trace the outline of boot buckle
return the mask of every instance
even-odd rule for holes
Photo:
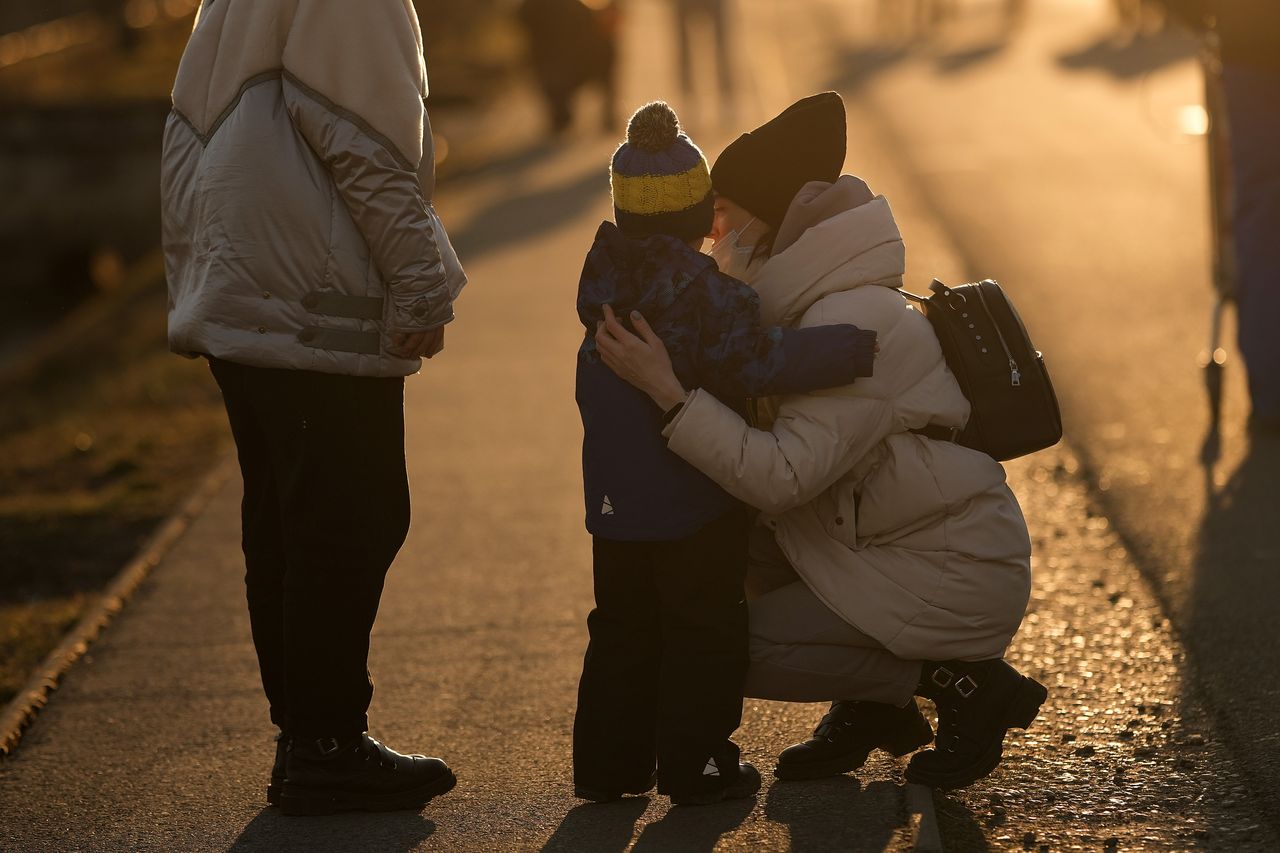
[[[340,747],[339,741],[335,738],[320,738],[315,740],[315,746],[322,756],[328,756],[338,751]]]
[[[978,684],[970,675],[966,675],[955,682],[955,688],[962,698],[968,699],[978,688]]]
[[[950,670],[943,666],[939,666],[931,673],[930,678],[933,683],[940,688],[946,688],[952,683],[955,674]]]

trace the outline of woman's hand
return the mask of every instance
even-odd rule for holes
[[[662,410],[666,411],[685,400],[687,393],[674,373],[667,351],[662,341],[652,330],[639,312],[631,312],[630,319],[639,336],[631,333],[617,319],[610,305],[604,305],[605,320],[597,325],[596,344],[605,364],[619,376],[651,397]]]

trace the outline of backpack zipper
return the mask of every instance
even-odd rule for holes
[[[1021,377],[1020,370],[995,319],[991,313],[985,299],[981,286],[977,286],[977,292],[984,311],[990,320],[1008,360],[1010,370],[1011,386],[1019,387],[1021,383]]]

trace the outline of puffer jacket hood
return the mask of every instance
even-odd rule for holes
[[[764,429],[755,429],[709,395],[696,391],[665,430],[669,448],[743,501],[764,511],[784,552],[804,582],[835,613],[904,659],[983,659],[1001,656],[1020,624],[1030,590],[1030,543],[1023,517],[999,464],[985,454],[909,432],[927,424],[962,426],[970,409],[945,361],[929,322],[895,289],[905,269],[905,249],[887,201],[864,192],[854,178],[832,184],[808,186],[790,210],[774,254],[754,281],[766,319],[805,326],[824,323],[854,323],[880,332],[875,376],[838,390],[780,398],[765,408]]]
[[[905,245],[887,200],[882,196],[873,196],[864,181],[852,176],[842,176],[835,184],[819,182],[807,184],[794,201],[778,233],[774,253],[751,284],[761,296],[763,315],[767,322],[793,326],[806,311],[825,296],[869,284],[895,288],[902,285],[905,268]]]
[[[166,127],[161,179],[164,247],[169,291],[169,339],[172,350],[190,356],[203,354],[244,364],[365,376],[407,375],[419,370],[420,360],[394,357],[387,351],[392,333],[428,330],[453,320],[452,303],[465,283],[464,273],[430,201],[434,157],[424,105],[427,89],[418,18],[410,0],[366,0],[358,4],[313,0],[204,0],[179,68],[173,91],[174,108]]]

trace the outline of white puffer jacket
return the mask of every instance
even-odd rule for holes
[[[985,454],[908,432],[925,425],[962,426],[970,408],[947,366],[929,322],[897,291],[905,269],[904,245],[886,199],[871,196],[860,180],[846,176],[835,184],[811,183],[797,196],[779,235],[798,235],[791,245],[780,244],[752,284],[760,294],[764,323],[802,326],[849,322],[880,333],[875,376],[845,387],[777,400],[770,430],[754,429],[708,393],[696,391],[666,430],[670,448],[742,500],[765,511],[785,554],[807,585],[834,612],[905,660],[987,659],[1001,656],[1021,623],[1030,590],[1030,543],[1025,522],[1000,464]]]
[[[427,84],[418,19],[411,0],[204,0],[177,75],[162,164],[163,239],[169,290],[170,348],[185,355],[205,354],[243,364],[363,376],[406,376],[420,369],[420,359],[400,359],[387,353],[391,332],[429,330],[453,320],[452,302],[465,283],[463,271],[431,203],[434,166],[424,102]]]

